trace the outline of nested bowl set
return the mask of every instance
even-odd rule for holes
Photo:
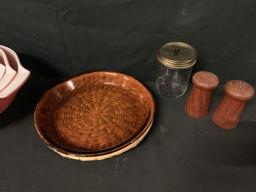
[[[29,71],[22,66],[18,57],[16,53],[11,49],[5,46],[0,45],[0,113],[4,112],[7,109],[14,99],[17,93],[27,80],[30,74],[30,71]]]

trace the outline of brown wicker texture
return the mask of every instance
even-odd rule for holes
[[[107,158],[119,154],[128,150],[138,144],[141,139],[146,135],[153,121],[154,107],[154,102],[152,97],[148,90],[139,82],[133,78],[123,74],[112,72],[94,72],[79,76],[58,85],[44,94],[36,108],[34,119],[36,129],[41,138],[46,142],[48,146],[57,152],[66,157],[83,160],[94,160]]]

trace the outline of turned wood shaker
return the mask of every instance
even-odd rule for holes
[[[218,126],[222,128],[229,129],[231,129],[235,127],[238,123],[240,119],[240,117],[245,107],[246,103],[246,101],[250,100],[254,95],[254,90],[252,86],[248,83],[244,81],[240,80],[230,80],[232,81],[228,81],[225,85],[224,92],[225,94],[215,110],[212,116],[212,121]]]
[[[214,89],[218,86],[219,82],[219,81],[218,77],[214,74],[210,72],[205,71],[202,71],[195,73],[192,78],[192,80],[193,86],[189,97],[185,106],[185,111],[188,115],[196,118],[200,118],[203,117],[208,114],[208,110],[212,95]]]

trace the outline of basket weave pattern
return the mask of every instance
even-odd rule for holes
[[[48,91],[42,98],[37,107],[35,119],[36,126],[40,129],[48,140],[55,145],[69,151],[81,153],[95,153],[113,149],[116,147],[128,142],[142,131],[148,121],[152,121],[152,111],[153,101],[151,96],[144,86],[132,78],[123,74],[108,72],[95,72],[80,76],[65,82]]]

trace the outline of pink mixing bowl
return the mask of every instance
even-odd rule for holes
[[[15,77],[14,77],[8,85],[9,86],[5,87],[1,92],[0,90],[0,113],[1,113],[7,109],[8,107],[12,102],[20,88],[22,87],[28,78],[30,74],[30,71],[29,71],[22,66],[18,57],[16,53],[11,49],[7,47],[3,46],[0,45],[0,49],[4,51],[6,55],[8,60],[11,67],[16,73]]]

